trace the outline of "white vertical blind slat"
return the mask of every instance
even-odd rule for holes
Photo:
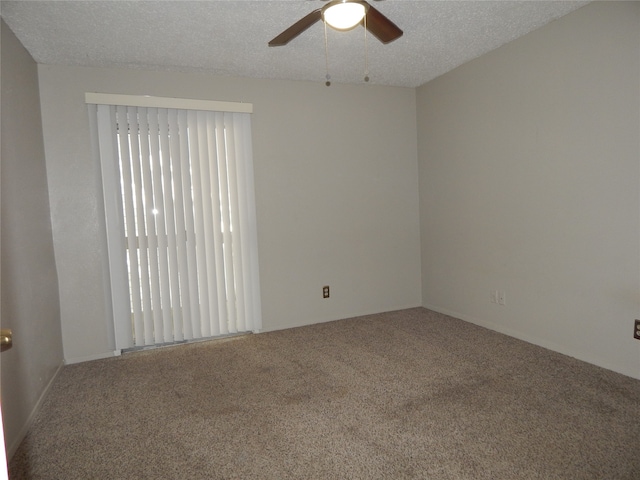
[[[190,151],[193,185],[194,213],[196,256],[196,261],[198,268],[198,285],[201,317],[200,318],[200,333],[202,337],[206,337],[211,336],[210,320],[210,308],[208,291],[207,256],[203,207],[203,201],[202,184],[200,180],[203,175],[201,171],[200,148],[200,142],[201,129],[198,125],[198,116],[196,111],[188,111],[188,118],[190,141]]]
[[[107,246],[110,271],[110,293],[112,301],[112,312],[114,319],[114,335],[117,348],[127,348],[133,346],[130,331],[130,307],[128,289],[126,281],[127,272],[126,267],[126,250],[124,236],[121,232],[122,228],[122,206],[119,191],[119,182],[120,174],[119,170],[117,136],[117,124],[115,118],[115,107],[104,105],[100,105],[90,108],[90,123],[94,153],[100,157],[101,174],[104,196],[105,226],[108,239]],[[129,325],[122,322],[128,319]]]
[[[133,176],[136,187],[136,222],[138,237],[138,256],[140,263],[140,276],[143,316],[141,325],[136,323],[133,334],[136,346],[146,345],[153,337],[153,310],[151,301],[152,279],[149,273],[149,247],[147,222],[145,212],[145,191],[151,190],[151,185],[146,184],[144,172],[147,168],[148,160],[143,157],[144,146],[149,144],[140,138],[140,124],[138,116],[138,108],[128,107],[130,139],[132,155],[132,159],[134,163]]]
[[[161,314],[162,310],[160,294],[160,282],[158,264],[158,238],[156,232],[154,209],[154,195],[152,175],[153,164],[150,149],[150,139],[151,133],[148,118],[148,109],[139,109],[139,127],[141,142],[141,165],[143,173],[144,188],[144,203],[145,229],[147,233],[149,276],[151,287],[151,325],[145,324],[145,344],[162,343],[159,334],[162,330],[162,319]]]
[[[201,317],[198,287],[198,275],[196,247],[196,235],[194,221],[193,183],[191,161],[189,153],[189,133],[187,112],[181,109],[178,113],[180,137],[180,152],[185,225],[187,273],[189,288],[188,302],[190,306],[191,315],[186,321],[185,332],[190,332],[188,338],[201,338]],[[187,303],[187,298],[182,300]]]
[[[198,112],[198,126],[200,153],[200,166],[202,189],[202,205],[204,213],[204,226],[207,257],[206,266],[207,270],[209,306],[209,318],[205,319],[211,335],[217,335],[221,332],[218,325],[220,299],[217,292],[219,283],[217,274],[220,264],[217,258],[219,241],[218,237],[220,216],[218,208],[214,208],[213,202],[217,196],[217,181],[211,177],[215,172],[215,166],[212,168],[215,151],[211,144],[212,136],[210,117],[210,112]]]
[[[225,114],[225,119],[227,150],[226,155],[227,169],[229,206],[230,214],[235,230],[230,239],[231,244],[232,256],[230,260],[232,267],[235,297],[234,325],[239,329],[245,329],[245,292],[242,251],[242,240],[244,233],[240,219],[237,176],[238,174],[237,169],[236,132],[234,114]]]
[[[127,107],[127,113],[126,124],[121,123],[120,135],[126,133],[129,138],[133,183],[132,189],[134,202],[136,233],[138,248],[137,252],[142,314],[142,318],[134,323],[134,335],[135,345],[145,345],[145,332],[148,328],[151,333],[152,317],[149,270],[147,238],[146,234],[143,183],[142,177],[141,152],[138,117],[138,110],[133,107]]]
[[[159,128],[159,134],[161,157],[162,194],[164,207],[164,216],[167,245],[168,275],[166,280],[168,285],[169,295],[169,309],[170,325],[165,324],[165,338],[175,341],[183,340],[179,277],[178,267],[175,201],[173,186],[173,176],[170,143],[168,110],[163,108],[158,110]]]
[[[168,266],[167,241],[165,218],[165,206],[162,188],[162,162],[159,137],[160,131],[158,108],[148,108],[150,149],[151,154],[153,187],[153,215],[157,240],[157,254],[159,273],[158,277],[160,286],[160,310],[156,315],[156,330],[155,335],[157,343],[165,343],[172,340],[172,321],[170,297],[169,270]]]
[[[225,331],[228,331],[228,325],[235,325],[236,315],[236,309],[235,305],[236,301],[233,262],[233,250],[232,235],[240,232],[232,232],[233,227],[230,216],[229,185],[227,162],[227,137],[228,133],[223,113],[218,112],[214,114],[216,123],[215,131],[217,140],[216,145],[217,150],[216,152],[217,168],[219,172],[219,194],[221,218],[221,223],[223,230],[223,244],[220,250],[222,257],[220,261],[224,268],[220,269],[220,273],[224,278],[224,294],[227,298],[226,307],[226,315],[224,327]]]
[[[143,320],[141,298],[140,273],[138,267],[138,249],[135,220],[132,172],[132,157],[129,145],[129,134],[127,108],[119,105],[116,109],[116,123],[122,126],[119,130],[119,151],[121,182],[120,189],[122,193],[124,219],[125,223],[125,232],[127,243],[127,256],[131,305],[134,326],[140,324]]]
[[[216,331],[222,334],[228,333],[227,323],[228,319],[228,298],[226,294],[226,286],[224,256],[224,244],[223,231],[227,228],[223,223],[222,211],[225,207],[221,200],[222,192],[222,183],[226,181],[225,174],[218,169],[220,152],[224,147],[224,141],[220,137],[217,123],[218,113],[214,112],[207,112],[206,117],[208,136],[208,145],[209,157],[211,165],[210,176],[213,231],[216,286],[215,294],[217,299],[227,299],[217,303],[217,315],[214,320]]]
[[[175,320],[179,317],[174,317],[174,335],[176,340],[189,339],[193,338],[190,320],[191,316],[190,290],[187,263],[187,250],[182,171],[181,165],[185,160],[181,154],[178,120],[178,111],[173,109],[168,111],[168,118],[170,149],[170,169],[172,173],[172,182],[174,198],[175,232],[176,277],[177,277],[179,297],[172,303],[180,312],[179,323]]]

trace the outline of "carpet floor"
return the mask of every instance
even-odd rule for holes
[[[25,479],[455,479],[640,479],[640,385],[639,381],[420,307],[291,329],[128,354],[121,357],[66,366],[59,375],[27,435],[10,462],[10,479]]]

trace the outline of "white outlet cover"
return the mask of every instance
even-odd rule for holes
[[[498,295],[498,303],[501,305],[506,305],[506,292],[502,291],[500,291]]]

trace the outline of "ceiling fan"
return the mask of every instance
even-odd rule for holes
[[[330,26],[338,30],[349,30],[358,25],[363,25],[373,35],[384,44],[390,43],[403,35],[403,31],[384,15],[366,1],[362,0],[332,0],[324,6],[313,11],[292,25],[270,41],[268,45],[272,47],[285,45],[319,21],[323,20]],[[341,19],[334,20],[334,14],[338,16],[338,10],[351,11],[355,16],[353,20],[343,24]]]

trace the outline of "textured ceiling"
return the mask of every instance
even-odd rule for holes
[[[267,47],[268,41],[308,13],[325,4],[319,0],[251,1],[247,0],[187,1],[122,1],[102,0],[80,1],[2,1],[0,7],[2,17],[38,63],[83,66],[117,66],[209,72],[219,75],[316,81],[324,82],[326,71],[323,23],[319,22],[284,47]],[[418,86],[470,60],[490,51],[588,3],[584,1],[460,1],[452,0],[430,1],[386,0],[371,3],[404,31],[403,37],[385,46],[370,35],[367,40],[371,84],[413,87]],[[363,27],[347,32],[338,32],[328,29],[328,63],[332,81],[342,83],[362,83],[365,69],[365,37]]]

